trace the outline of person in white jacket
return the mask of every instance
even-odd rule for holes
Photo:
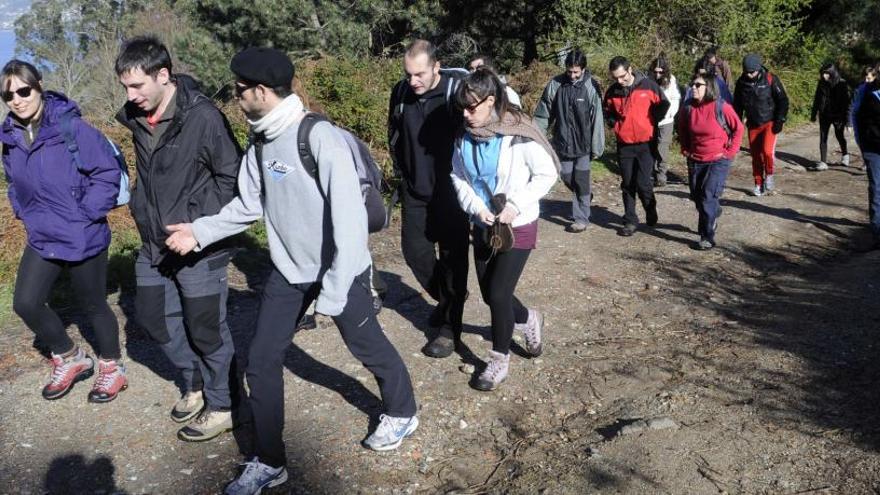
[[[654,78],[655,82],[659,85],[670,104],[664,118],[658,124],[657,136],[655,140],[655,147],[654,186],[661,187],[666,185],[670,157],[669,150],[673,136],[675,118],[680,107],[681,95],[676,79],[671,72],[668,60],[663,52],[651,62],[649,69]]]
[[[559,160],[541,131],[517,108],[507,98],[504,84],[490,68],[481,67],[464,79],[456,95],[457,102],[463,110],[464,128],[454,147],[452,162],[452,181],[462,208],[471,218],[474,225],[473,238],[475,264],[483,300],[491,307],[492,348],[486,367],[474,381],[473,388],[486,391],[495,389],[508,375],[510,347],[515,326],[524,333],[528,353],[535,357],[542,353],[543,316],[539,311],[526,308],[514,294],[515,289],[531,251],[536,247],[540,199],[548,193],[558,178]],[[514,236],[506,246],[495,245],[490,238],[492,232],[506,229]]]

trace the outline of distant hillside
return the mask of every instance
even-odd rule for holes
[[[0,0],[0,30],[12,30],[15,19],[24,13],[30,8],[31,0]]]

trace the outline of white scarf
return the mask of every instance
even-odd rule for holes
[[[304,106],[300,98],[296,94],[291,94],[285,98],[274,108],[270,112],[259,119],[254,121],[247,119],[254,133],[265,135],[266,140],[271,141],[278,137],[289,127],[300,120],[303,116],[305,112]]]

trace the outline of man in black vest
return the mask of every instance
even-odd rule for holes
[[[423,350],[426,355],[441,358],[451,355],[460,336],[464,303],[467,295],[468,247],[468,219],[458,204],[450,177],[454,134],[460,126],[461,114],[451,102],[458,83],[456,75],[447,72],[441,73],[434,46],[426,40],[417,40],[408,47],[404,57],[406,79],[398,82],[391,92],[389,115],[389,142],[396,170],[401,176],[402,225],[401,240],[404,258],[422,287],[438,302],[428,324],[438,332]]]

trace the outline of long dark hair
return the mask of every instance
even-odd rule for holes
[[[11,77],[14,76],[19,78],[27,85],[41,94],[43,93],[41,82],[42,76],[40,72],[36,67],[29,63],[18,59],[13,59],[6,64],[0,72],[0,86],[2,86],[2,91],[9,91],[11,84]]]
[[[495,71],[488,67],[482,66],[464,78],[460,84],[455,96],[455,102],[461,110],[490,96],[495,96],[494,110],[499,119],[503,119],[505,114],[512,114],[520,123],[524,114],[519,108],[511,104],[506,93],[506,86],[500,79]]]
[[[671,71],[669,62],[664,52],[661,52],[658,57],[653,60],[649,65],[649,71],[651,76],[654,76],[657,83],[664,88],[668,87],[671,80]],[[663,74],[660,79],[656,79],[654,72],[654,70],[659,68],[663,70]]]
[[[715,101],[719,97],[720,91],[715,75],[695,73],[691,78],[690,83],[693,84],[698,78],[702,78],[706,84],[704,96],[702,100],[698,103],[695,98],[691,98],[691,104],[701,104],[707,102]]]

